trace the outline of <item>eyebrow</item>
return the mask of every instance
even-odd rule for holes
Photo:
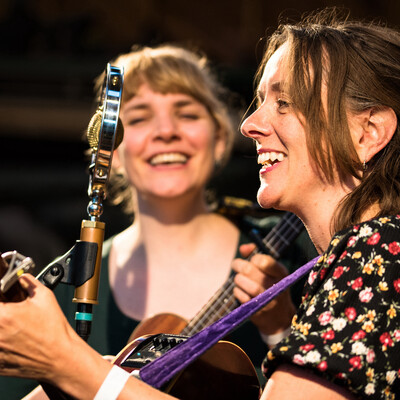
[[[274,92],[279,92],[279,94],[282,90],[282,86],[280,81],[276,81],[271,84],[271,90]]]
[[[180,100],[174,103],[174,106],[179,108],[182,107],[189,105],[196,104],[194,103],[199,103],[201,102],[194,100],[190,99],[186,99],[184,100]]]
[[[139,102],[139,103],[132,105],[127,109],[124,111],[127,112],[137,110],[146,110],[150,108],[150,105],[146,102]],[[185,106],[194,104],[197,102],[194,100],[190,99],[187,99],[183,100],[177,100],[179,101],[173,103],[173,106],[177,108],[181,108]]]
[[[270,86],[271,91],[274,93],[281,93],[282,91],[282,85],[280,81],[274,81]],[[259,88],[256,94],[258,99],[263,100],[265,96],[264,95],[263,91]]]
[[[148,104],[144,103],[137,103],[139,104],[132,105],[128,108],[123,111],[126,112],[134,110],[142,110],[147,109],[149,108]]]

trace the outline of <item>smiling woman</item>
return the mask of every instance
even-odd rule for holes
[[[175,46],[162,46],[155,48],[146,48],[134,50],[117,58],[114,63],[125,68],[125,82],[123,94],[123,106],[121,110],[121,118],[124,122],[125,136],[125,152],[135,151],[137,155],[146,144],[146,153],[141,155],[142,158],[155,156],[173,157],[165,153],[181,156],[180,162],[194,158],[193,137],[202,146],[201,142],[205,137],[203,131],[204,127],[208,136],[208,149],[210,156],[203,168],[203,181],[199,185],[205,185],[211,177],[216,168],[222,167],[229,158],[235,135],[227,107],[221,99],[228,96],[226,91],[211,74],[206,57]],[[132,207],[136,196],[132,196],[132,187],[129,172],[120,165],[118,178],[125,177],[121,184],[115,183],[115,202],[123,202],[128,212],[137,211]],[[149,139],[155,143],[152,148],[148,146]],[[161,140],[169,142],[166,146],[162,146]],[[121,150],[117,156],[124,157]],[[157,140],[152,137],[159,134]],[[125,191],[120,189],[129,188]],[[184,136],[182,141],[182,131]]]
[[[331,398],[396,399],[399,393],[399,320],[393,317],[400,312],[398,300],[399,263],[397,246],[400,241],[399,234],[400,189],[399,136],[400,89],[399,84],[400,34],[388,27],[336,19],[329,10],[296,25],[282,25],[270,39],[258,75],[258,108],[242,125],[243,134],[255,140],[261,165],[258,198],[262,206],[279,208],[295,212],[304,222],[317,249],[323,254],[309,276],[303,295],[303,301],[292,323],[291,334],[268,353],[264,363],[264,371],[269,379],[262,398],[297,398],[300,390],[305,398]],[[282,152],[286,156],[280,163],[271,165],[267,153]]]

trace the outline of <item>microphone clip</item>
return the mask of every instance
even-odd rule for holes
[[[67,252],[49,264],[38,274],[36,278],[47,287],[54,290],[59,283],[62,283],[75,286],[76,287],[80,286],[93,277],[95,269],[98,248],[98,244],[94,242],[89,242],[77,240],[74,246]]]

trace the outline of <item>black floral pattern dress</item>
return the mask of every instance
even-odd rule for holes
[[[303,293],[303,300],[297,314],[292,320],[292,333],[268,353],[263,365],[264,374],[269,377],[277,366],[283,363],[295,364],[310,369],[315,373],[349,389],[354,395],[364,399],[400,399],[400,215],[370,220],[335,234],[328,249],[320,258],[310,274]]]

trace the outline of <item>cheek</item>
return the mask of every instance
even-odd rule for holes
[[[133,139],[133,140],[129,137],[124,137],[123,141],[117,150],[118,152],[118,158],[120,167],[124,169],[130,176],[132,172],[136,170],[138,166],[136,161],[139,157],[142,151],[140,148],[140,143]]]
[[[142,153],[144,148],[144,135],[143,135],[139,132],[126,129],[125,132],[123,142],[124,150],[123,150],[125,154],[134,155],[136,155]]]
[[[187,132],[191,132],[188,137],[193,147],[197,148],[199,151],[204,150],[206,156],[214,156],[214,151],[216,144],[216,138],[217,134],[216,129],[213,123],[204,123],[191,130],[187,130]]]

